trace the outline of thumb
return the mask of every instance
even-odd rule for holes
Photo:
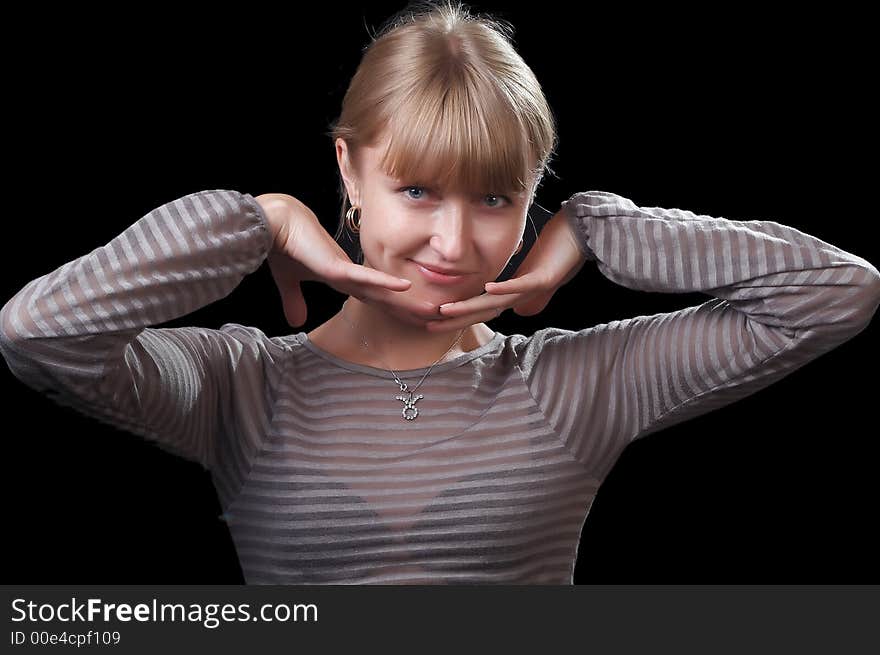
[[[513,311],[518,315],[523,316],[531,316],[536,315],[543,311],[554,294],[552,293],[535,296],[522,303],[517,304],[512,307]]]
[[[282,294],[283,311],[286,319],[292,327],[298,327],[303,325],[307,319],[307,306],[299,282],[285,288],[285,290]]]

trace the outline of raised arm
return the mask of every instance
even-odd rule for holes
[[[621,320],[577,331],[548,327],[521,344],[518,356],[534,398],[573,456],[603,478],[627,443],[638,438],[723,406],[759,391],[864,330],[880,303],[880,275],[875,267],[861,258],[793,228],[771,221],[738,221],[696,214],[687,210],[637,206],[628,199],[605,191],[578,192],[562,204],[562,209],[585,254],[606,278],[629,289],[668,293],[703,292],[714,299],[677,311]]]
[[[147,327],[181,317],[230,294],[245,276],[258,268],[270,250],[274,233],[264,209],[251,195],[227,190],[208,190],[187,195],[152,210],[106,244],[28,283],[0,310],[0,350],[15,378],[59,403],[111,425],[148,438],[163,449],[213,469],[222,453],[224,467],[234,471],[258,448],[270,411],[271,397],[286,350],[279,338],[269,338],[256,328],[227,323],[218,330],[202,328],[155,328]]]

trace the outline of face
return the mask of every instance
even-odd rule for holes
[[[487,189],[480,193],[426,186],[414,186],[414,181],[391,178],[378,166],[385,143],[361,150],[356,166],[342,138],[336,144],[338,162],[352,204],[360,207],[360,239],[364,257],[364,265],[413,282],[408,291],[437,304],[465,299],[483,294],[485,283],[496,280],[515,252],[524,231],[530,197],[527,191],[517,194]],[[433,276],[420,268],[416,262],[462,273],[452,278]]]

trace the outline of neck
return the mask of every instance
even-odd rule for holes
[[[480,346],[474,325],[461,330],[432,333],[419,325],[408,323],[350,295],[337,315],[340,320],[339,331],[350,340],[352,350],[359,352],[368,360],[376,360],[376,367],[402,370],[429,367],[438,360],[442,363]],[[461,338],[456,345],[459,334]]]

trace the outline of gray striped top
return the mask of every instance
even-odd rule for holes
[[[228,322],[219,328],[152,328],[225,297],[266,259],[272,240],[265,214],[252,196],[227,189],[192,193],[154,209],[106,244],[26,284],[0,311],[0,350],[15,378],[54,401],[145,439],[209,469],[248,584],[571,584],[581,530],[596,493],[623,449],[633,440],[733,402],[766,387],[864,330],[880,302],[880,274],[868,261],[793,228],[771,221],[735,221],[674,209],[641,206],[608,191],[579,192],[561,204],[585,254],[606,278],[631,289],[659,292],[703,292],[712,297],[704,303],[673,312],[629,318],[575,331],[549,327],[528,336],[498,334],[482,347],[436,366],[421,388],[418,420],[403,421],[399,390],[389,371],[343,361],[313,345],[303,332],[271,337],[255,327]],[[418,382],[427,368],[398,372],[402,379]]]

